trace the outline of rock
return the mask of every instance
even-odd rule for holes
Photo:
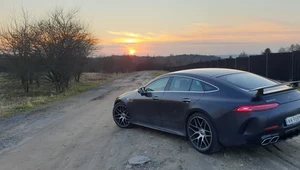
[[[150,161],[150,158],[146,156],[135,156],[137,157],[133,157],[128,160],[129,164],[132,165],[140,165],[146,163]]]
[[[126,169],[131,169],[132,167],[132,165],[126,165]]]

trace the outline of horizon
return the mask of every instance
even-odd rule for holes
[[[126,56],[143,57],[166,57],[181,56],[185,55],[189,56],[187,55],[204,56],[211,56],[223,58],[229,58],[230,56],[234,58],[237,58],[240,54],[223,55],[204,54],[199,54],[193,53],[187,54],[181,53],[183,54],[178,54],[162,55],[132,55],[128,53],[129,54],[118,54],[102,55],[92,55],[87,57],[91,58],[95,58],[108,57],[113,57]],[[258,55],[262,55],[258,53],[259,54],[246,54],[250,57],[251,56]]]
[[[176,1],[167,0],[163,1],[143,1],[133,0],[129,2],[112,0],[108,2],[104,1],[65,1],[61,2],[58,0],[50,1],[27,0],[26,3],[22,0],[12,0],[1,6],[0,15],[2,16],[0,20],[2,26],[9,21],[13,16],[21,13],[22,6],[33,18],[43,18],[49,12],[57,6],[67,9],[80,8],[79,19],[89,24],[91,30],[100,41],[101,50],[96,55],[119,55],[128,54],[140,56],[164,56],[184,54],[194,54],[224,56],[237,55],[244,51],[248,54],[260,54],[264,49],[269,48],[274,52],[277,52],[279,48],[289,46],[300,42],[300,19],[297,15],[297,8],[300,4],[298,0],[289,0],[285,1],[275,0],[267,0],[263,2],[256,0],[241,3],[237,0],[231,0],[219,2],[206,0]]]

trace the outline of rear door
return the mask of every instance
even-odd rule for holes
[[[199,100],[202,95],[204,92],[201,82],[199,80],[195,80],[187,77],[174,77],[171,83],[170,84],[170,88],[165,93],[162,99],[163,107],[161,108],[162,112],[162,126],[165,128],[176,131],[180,131],[185,128],[184,127],[184,122],[185,114],[197,100]]]
[[[133,101],[134,108],[133,106],[131,111],[132,111],[135,116],[135,121],[138,121],[135,123],[140,123],[140,124],[153,126],[160,127],[161,125],[160,107],[162,106],[161,99],[165,92],[165,89],[168,83],[170,78],[168,77],[167,77],[159,79],[155,80],[149,84],[145,87],[147,93],[142,95],[143,94],[138,93]]]

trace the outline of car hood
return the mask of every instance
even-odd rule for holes
[[[132,98],[136,96],[134,95],[136,95],[138,90],[137,89],[135,90],[126,92],[122,94],[118,97],[119,99],[126,98]]]

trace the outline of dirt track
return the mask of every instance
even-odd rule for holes
[[[18,114],[4,119],[0,119],[0,170],[23,169],[37,170],[54,169],[81,169],[85,170],[90,169],[112,170],[125,169],[160,169],[164,170],[169,169],[173,170],[178,169],[202,169],[206,170],[211,169],[271,169],[275,170],[294,169],[300,169],[300,138],[297,138],[271,146],[263,148],[257,147],[228,148],[216,154],[210,155],[203,155],[194,150],[188,143],[185,138],[141,127],[137,127],[130,129],[120,129],[114,123],[111,116],[112,105],[116,97],[123,92],[137,88],[151,79],[153,75],[149,72],[139,72],[127,77],[121,78],[89,91],[62,101],[43,106],[36,110],[29,113]],[[151,162],[141,166],[128,166],[128,159],[138,155],[148,156],[151,160]]]

